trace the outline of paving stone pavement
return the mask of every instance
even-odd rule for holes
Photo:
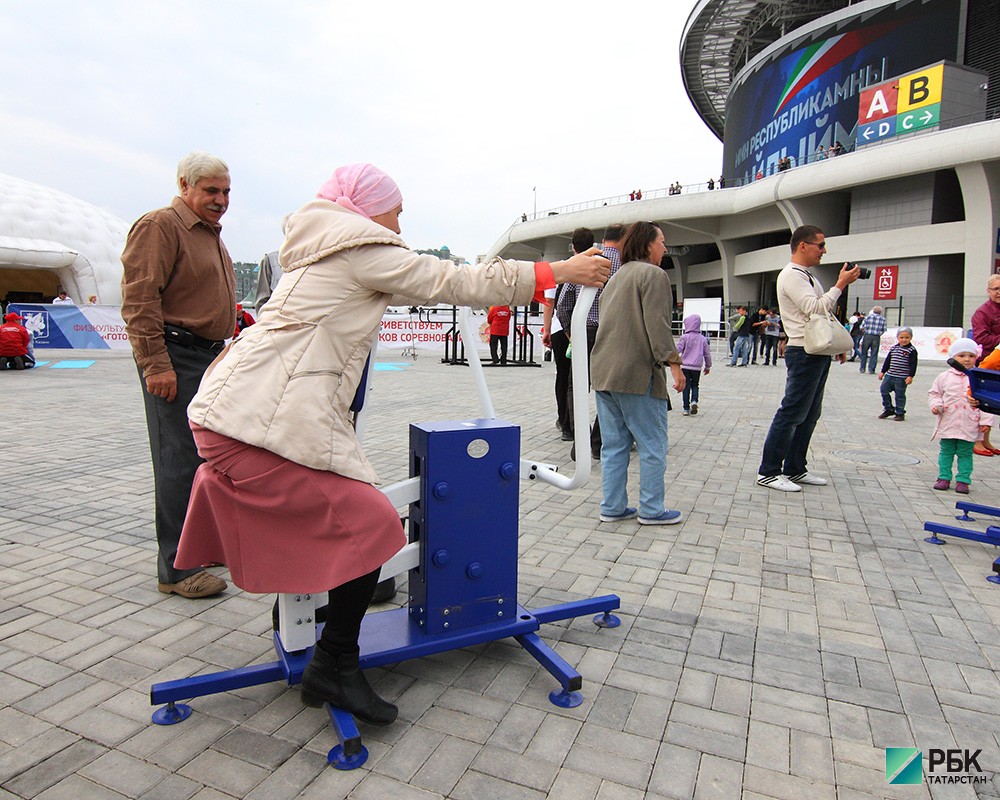
[[[957,494],[932,491],[937,449],[924,397],[941,364],[923,363],[911,388],[906,422],[879,421],[878,378],[834,365],[809,465],[832,484],[788,495],[754,485],[762,442],[783,389],[784,367],[716,368],[703,382],[698,416],[669,415],[668,500],[687,517],[678,527],[644,528],[633,522],[598,525],[599,465],[590,484],[572,492],[522,483],[518,600],[528,608],[612,592],[622,596],[621,628],[599,630],[588,617],[542,626],[541,636],[584,675],[584,704],[567,710],[548,703],[555,681],[511,640],[473,647],[370,672],[379,690],[400,706],[400,720],[385,729],[361,727],[371,756],[362,769],[341,772],[326,765],[326,753],[336,742],[323,711],[302,707],[297,690],[275,684],[193,700],[193,717],[171,728],[150,724],[149,688],[154,682],[271,660],[270,599],[231,589],[219,598],[196,602],[156,592],[149,454],[135,369],[127,353],[46,351],[50,360],[95,358],[88,369],[0,373],[4,431],[0,468],[0,798],[397,798],[554,798],[570,800],[646,798],[1000,798],[1000,588],[984,580],[997,553],[986,545],[955,540],[940,548],[923,542],[923,520],[952,521]],[[475,417],[477,406],[469,372],[425,353],[402,370],[376,373],[366,448],[386,482],[406,477],[408,422]],[[522,425],[524,453],[567,466],[568,448],[555,429],[551,363],[538,368],[486,369],[499,416]],[[985,784],[894,786],[885,781],[884,747],[979,748]],[[999,497],[999,458],[976,458],[971,500],[992,504]],[[888,468],[872,462],[874,453],[917,462]]]

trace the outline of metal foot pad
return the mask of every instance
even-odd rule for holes
[[[582,704],[583,700],[582,692],[574,691],[561,690],[550,692],[549,697],[550,701],[555,705],[564,708],[574,708]]]
[[[605,612],[605,613],[596,615],[593,619],[593,623],[600,628],[615,628],[621,625],[621,620],[615,615]]]
[[[152,722],[159,725],[172,725],[183,721],[191,715],[192,711],[191,706],[184,704],[176,704],[172,702],[158,709],[152,715]]]
[[[336,745],[329,751],[327,759],[329,764],[335,768],[341,770],[352,770],[358,768],[366,762],[369,754],[367,748],[362,745],[359,752],[349,755],[345,754],[343,745]]]

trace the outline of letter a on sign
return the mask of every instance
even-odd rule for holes
[[[884,83],[869,87],[861,92],[859,99],[858,114],[858,125],[863,126],[888,117],[896,116],[897,97],[898,93],[895,82],[884,82]]]
[[[866,119],[871,119],[876,116],[880,117],[889,114],[889,106],[882,89],[874,91],[866,116],[865,114]]]

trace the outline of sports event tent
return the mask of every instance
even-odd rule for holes
[[[56,190],[11,176],[0,174],[0,299],[39,302],[50,300],[60,287],[65,289],[77,304],[85,304],[93,295],[101,305],[120,305],[121,254],[129,227],[123,220],[86,202]]]

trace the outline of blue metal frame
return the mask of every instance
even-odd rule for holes
[[[939,534],[996,546],[1000,546],[1000,526],[989,525],[984,533],[980,533],[952,525],[928,521],[924,523],[924,530],[929,531],[931,536],[924,538],[925,542],[936,545],[943,545],[947,542],[939,537]],[[966,501],[958,501],[955,507],[964,513],[955,516],[958,521],[976,521],[969,512],[984,514],[990,516],[1000,517],[1000,508],[973,503]],[[994,574],[985,576],[987,581],[1000,584],[1000,556],[993,563],[992,567]]]
[[[607,595],[528,610],[517,604],[517,564],[519,429],[494,419],[410,425],[410,474],[421,478],[420,500],[410,505],[410,540],[420,543],[420,564],[409,573],[409,598],[407,607],[367,615],[362,622],[360,667],[371,668],[512,637],[558,681],[561,688],[549,695],[552,704],[572,708],[582,703],[582,676],[536,634],[542,624],[593,614],[597,627],[617,628],[621,621],[610,612],[621,607],[618,595]],[[286,653],[277,634],[273,635],[278,661],[160,683],[151,687],[151,704],[167,704],[152,715],[156,724],[174,724],[187,718],[192,709],[177,701],[282,680],[290,686],[298,684],[314,648]],[[364,764],[368,754],[351,714],[326,706],[340,743],[329,751],[328,762],[339,769],[353,769]]]

